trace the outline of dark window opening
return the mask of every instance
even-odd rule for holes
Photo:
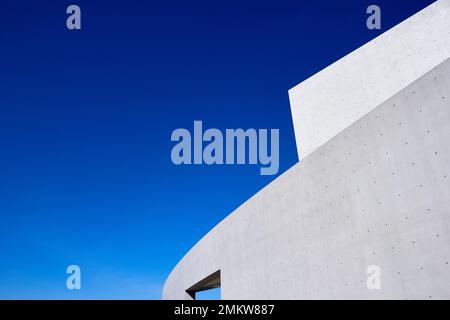
[[[221,293],[220,288],[221,286],[220,269],[209,276],[200,281],[185,291],[192,299],[197,300],[219,300],[221,297]]]

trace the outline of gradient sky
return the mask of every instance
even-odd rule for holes
[[[241,204],[277,176],[259,176],[259,166],[174,166],[171,161],[171,132],[178,127],[192,130],[193,120],[202,120],[205,128],[280,128],[280,174],[297,162],[297,157],[287,90],[400,22],[432,2],[419,0],[335,1],[178,1],[93,1],[37,1],[5,0],[0,7],[0,298],[58,299],[159,299],[165,278],[178,261],[204,234]],[[82,272],[82,288],[79,292],[66,290],[66,267],[72,264],[80,265]],[[82,31],[69,31],[66,27],[66,7],[71,4],[80,5],[82,12]],[[366,29],[366,7],[377,3],[382,9],[382,31]]]

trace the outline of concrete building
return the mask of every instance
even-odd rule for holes
[[[300,161],[233,212],[200,240],[173,269],[164,286],[162,299],[193,299],[198,291],[220,286],[222,299],[450,299],[450,9],[450,0],[440,0],[290,90],[289,94]],[[379,269],[381,289],[369,289],[367,282],[372,265]]]

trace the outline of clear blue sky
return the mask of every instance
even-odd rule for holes
[[[205,127],[226,128],[280,128],[280,174],[297,161],[287,90],[378,35],[381,31],[369,31],[365,24],[367,6],[374,3],[382,8],[382,32],[426,6],[433,1],[389,0],[365,1],[135,1],[39,1],[5,0],[0,7],[0,298],[88,298],[159,299],[164,280],[177,262],[206,232],[276,176],[260,176],[258,166],[174,166],[170,158],[171,147],[170,134],[176,128],[191,128],[194,120],[202,120]],[[82,291],[67,291],[65,269],[70,264],[80,265],[82,272]],[[82,31],[66,30],[66,6],[77,3],[82,9]]]

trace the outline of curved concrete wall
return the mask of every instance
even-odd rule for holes
[[[223,299],[384,298],[403,299],[426,298],[450,298],[450,147],[447,140],[450,136],[450,59],[368,114],[315,151],[245,203],[207,234],[180,262],[167,279],[163,292],[163,299],[187,299],[185,290],[217,270],[221,270],[221,291]],[[366,284],[368,265],[376,265],[381,268],[382,290],[368,290]]]
[[[373,299],[384,298],[391,299],[450,298],[450,146],[447,140],[450,136],[450,60],[446,60],[359,119],[354,119],[350,126],[344,127],[325,143],[319,146],[301,161],[250,199],[220,223],[195,245],[177,265],[168,277],[163,290],[163,299],[191,299],[186,291],[220,269],[221,294],[223,299],[333,299],[338,298]],[[372,264],[381,268],[381,290],[369,290],[366,285],[367,269]]]

